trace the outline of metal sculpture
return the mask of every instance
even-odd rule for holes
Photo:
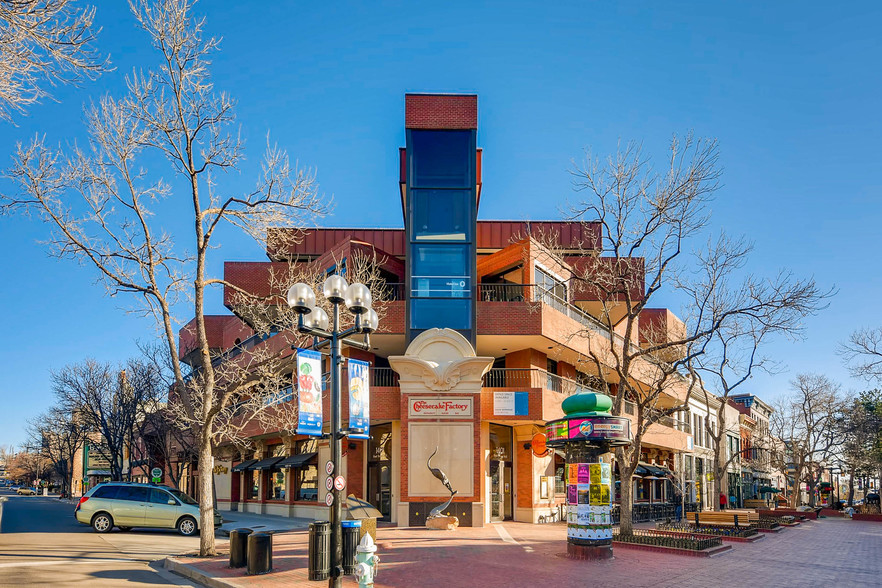
[[[427,467],[434,477],[435,477],[447,488],[450,493],[450,497],[446,502],[431,510],[427,518],[427,519],[431,519],[444,516],[443,512],[448,508],[457,492],[458,491],[452,489],[448,478],[444,472],[441,469],[431,466],[431,460],[436,454],[438,450],[438,445],[435,450],[427,460]]]

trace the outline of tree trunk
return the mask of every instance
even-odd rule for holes
[[[202,438],[200,442],[198,472],[199,470],[199,496],[200,520],[200,556],[206,557],[216,555],[214,518],[213,483],[213,453],[210,439]]]
[[[848,506],[852,507],[854,498],[854,472],[852,469],[849,473],[848,492],[848,496],[847,503],[848,501]]]
[[[623,535],[631,535],[633,531],[632,510],[633,499],[632,492],[632,479],[631,475],[625,476],[621,474],[620,487],[620,512],[619,533]],[[619,471],[622,472],[624,471],[620,464]]]

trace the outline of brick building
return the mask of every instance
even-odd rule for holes
[[[574,271],[619,262],[636,276],[633,295],[642,296],[642,259],[617,260],[602,255],[600,227],[589,222],[478,220],[482,183],[482,153],[477,144],[477,95],[408,94],[405,101],[406,146],[399,149],[402,229],[318,228],[307,230],[295,244],[271,232],[267,239],[267,261],[226,263],[225,280],[252,293],[274,294],[268,276],[291,263],[308,264],[314,272],[347,274],[347,261],[360,252],[377,256],[387,295],[379,330],[371,336],[371,352],[348,351],[349,356],[370,361],[370,439],[344,443],[346,492],[365,498],[398,525],[421,524],[429,510],[449,497],[429,472],[426,459],[437,449],[431,465],[444,469],[457,493],[452,510],[464,525],[481,525],[496,520],[535,521],[564,502],[563,459],[553,452],[536,452],[531,442],[547,421],[561,417],[560,402],[568,395],[595,386],[601,376],[587,359],[589,347],[609,339],[597,318],[603,310],[596,297],[574,280]],[[324,465],[330,453],[324,440],[269,431],[254,435],[254,448],[215,465],[220,508],[293,516],[327,518]],[[657,474],[677,469],[678,456],[692,448],[690,423],[671,418],[652,426],[644,438],[643,461]],[[205,317],[209,339],[215,351],[275,344],[272,336],[256,337],[243,312],[238,314],[233,291],[227,290],[224,302],[233,315]],[[664,501],[669,490],[659,474],[635,478],[637,502]],[[650,309],[640,319],[657,331],[682,332],[683,324],[667,309]],[[668,405],[686,403],[687,387],[670,386]],[[181,333],[181,356],[186,360],[195,345],[186,328]],[[439,378],[439,370],[446,365],[457,377]],[[641,332],[624,345],[646,344]],[[548,235],[555,235],[555,251],[549,250]],[[348,408],[345,394],[342,407],[345,423]],[[633,406],[625,405],[626,416],[633,417]]]

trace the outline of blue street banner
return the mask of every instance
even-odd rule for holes
[[[322,357],[319,352],[311,350],[297,349],[297,366],[295,386],[298,400],[298,424],[296,433],[306,435],[321,435],[323,418],[322,411]]]
[[[370,398],[369,393],[369,362],[351,359],[348,362],[349,402],[349,438],[364,439],[369,438],[369,422],[370,418],[369,411]]]

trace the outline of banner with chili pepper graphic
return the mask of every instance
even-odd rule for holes
[[[364,439],[369,438],[369,362],[351,359],[348,362],[349,402],[349,438]]]
[[[295,383],[298,399],[298,424],[296,433],[306,435],[321,435],[323,418],[322,409],[322,357],[319,352],[311,350],[297,349],[297,379]]]

